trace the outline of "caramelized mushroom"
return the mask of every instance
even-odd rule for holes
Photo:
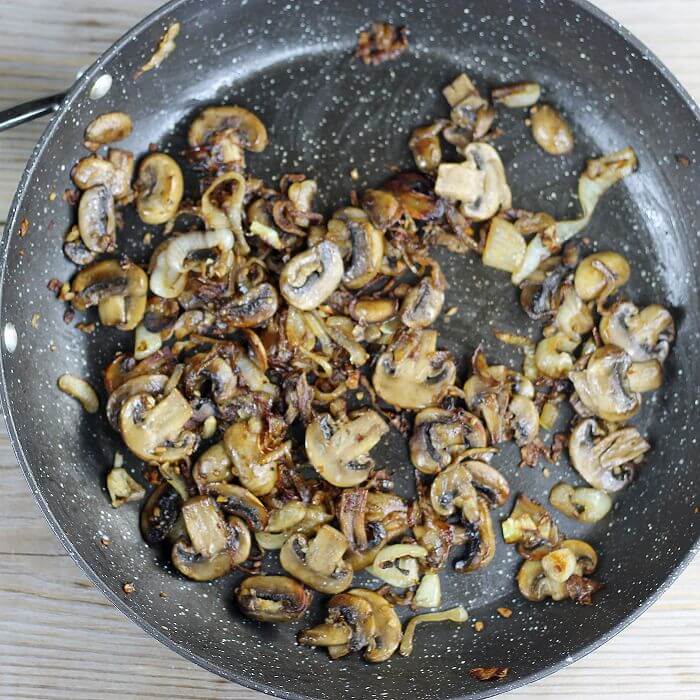
[[[279,285],[281,294],[289,304],[303,310],[310,310],[315,308],[326,300],[338,287],[343,277],[343,264],[341,254],[337,245],[330,241],[323,241],[292,258],[284,267],[281,272]]]
[[[539,146],[547,153],[553,155],[563,155],[573,151],[574,142],[572,130],[559,113],[552,106],[545,104],[533,109],[531,119],[531,124],[533,137]]]
[[[135,184],[137,209],[138,215],[145,224],[162,224],[174,218],[177,212],[183,195],[184,183],[181,169],[174,159],[163,153],[151,153],[142,160],[139,166],[137,180]]]
[[[95,118],[87,127],[85,131],[85,141],[91,146],[98,148],[100,145],[107,144],[127,138],[131,133],[133,126],[132,121],[128,114],[116,111],[102,114]]]
[[[104,185],[96,185],[83,192],[78,207],[78,227],[82,241],[89,250],[96,252],[110,252],[114,250],[116,245],[116,224],[114,198],[109,188]]]
[[[236,601],[242,613],[248,617],[263,622],[288,622],[301,619],[308,609],[313,597],[312,593],[301,584],[286,576],[261,575],[246,577],[235,591]]]
[[[431,272],[430,277],[424,276],[417,285],[410,290],[403,300],[400,311],[400,317],[403,324],[410,328],[422,328],[430,326],[438,317],[444,303],[444,292],[446,285],[444,276],[437,262],[431,261]]]
[[[147,544],[152,545],[161,543],[167,539],[173,531],[180,512],[183,500],[179,493],[166,481],[162,481],[151,493],[145,503],[140,516],[140,531]]]

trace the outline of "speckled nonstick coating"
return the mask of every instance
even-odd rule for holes
[[[697,459],[699,302],[697,281],[700,211],[697,153],[700,131],[697,107],[659,61],[617,24],[585,2],[523,0],[401,3],[302,2],[195,2],[173,2],[145,20],[104,54],[76,84],[35,150],[19,188],[3,238],[2,324],[15,325],[20,341],[13,355],[2,349],[2,401],[16,453],[32,489],[57,536],[98,587],[130,618],[178,653],[231,680],[284,697],[434,699],[490,696],[548,674],[597,647],[640,613],[678,573],[696,548],[700,521]],[[507,80],[536,79],[544,85],[545,99],[561,108],[575,131],[576,151],[563,158],[548,157],[531,142],[522,111],[501,111],[498,124],[507,132],[498,142],[517,205],[566,217],[577,212],[576,181],[586,157],[632,144],[639,155],[640,171],[614,188],[601,203],[587,231],[595,246],[623,251],[634,267],[628,293],[640,303],[661,302],[671,307],[680,333],[666,366],[666,382],[635,420],[654,445],[637,481],[618,497],[613,513],[597,525],[585,526],[557,517],[567,535],[586,538],[601,555],[599,578],[607,584],[592,607],[526,602],[513,585],[519,559],[499,538],[495,561],[484,571],[469,575],[444,572],[444,606],[462,603],[486,628],[479,635],[468,625],[437,624],[418,628],[414,656],[371,667],[355,655],[331,664],[324,653],[294,645],[295,631],[322,615],[318,607],[298,626],[267,626],[242,619],[231,602],[236,575],[207,585],[183,580],[138,536],[138,505],[112,510],[104,490],[104,476],[121,441],[101,416],[89,416],[55,388],[58,375],[69,370],[101,386],[100,370],[118,347],[129,350],[132,336],[108,330],[89,337],[62,323],[63,307],[45,287],[50,277],[69,278],[75,270],[61,255],[61,240],[75,213],[59,196],[69,185],[70,166],[85,153],[81,145],[84,127],[95,114],[120,108],[132,115],[136,130],[123,145],[142,155],[152,141],[175,155],[182,150],[187,121],[202,103],[233,102],[254,109],[269,127],[271,145],[264,154],[249,158],[251,172],[271,177],[297,169],[319,179],[321,201],[330,209],[352,188],[382,181],[390,164],[410,165],[406,139],[412,127],[446,114],[441,86],[465,69],[483,90]],[[483,267],[477,257],[440,254],[449,285],[445,307],[458,306],[461,312],[440,326],[442,343],[457,354],[463,379],[468,355],[483,340],[491,362],[520,359],[493,339],[491,328],[531,329],[506,275]],[[411,51],[396,61],[370,68],[351,58],[357,30],[375,18],[409,26]],[[505,448],[495,461],[517,491],[543,501],[557,479],[577,480],[564,460],[547,479],[539,469],[518,469],[515,449]],[[159,69],[133,81],[134,71],[151,52],[164,28],[177,19],[183,24],[176,50]],[[404,491],[412,479],[404,442],[394,433],[378,454],[379,465],[393,467]],[[149,254],[139,246],[143,227],[129,214],[119,247],[143,262]],[[468,677],[470,667],[509,665],[508,679],[498,684],[482,684]],[[115,78],[110,94],[95,103],[86,96],[90,85],[105,70]],[[513,609],[510,620],[495,615],[497,605]],[[18,236],[20,220],[31,222],[27,237]],[[127,598],[121,588],[132,580],[137,590]],[[676,153],[690,157],[690,168],[677,164]],[[353,166],[361,172],[358,184],[347,177]],[[509,511],[511,503],[494,513],[497,522]]]

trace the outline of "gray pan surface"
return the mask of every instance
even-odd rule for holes
[[[420,700],[489,696],[548,674],[595,648],[631,621],[669,584],[691,557],[698,541],[698,396],[700,184],[697,161],[700,125],[697,107],[657,59],[608,17],[581,0],[469,0],[465,2],[375,2],[245,0],[238,2],[181,0],[159,10],[112,47],[77,82],[38,145],[19,188],[3,238],[2,328],[12,323],[19,337],[15,352],[2,345],[2,402],[17,456],[52,529],[92,580],[125,614],[165,644],[211,671],[255,689],[290,698],[384,698]],[[666,366],[666,382],[634,421],[655,446],[637,481],[620,495],[612,515],[593,527],[558,519],[567,535],[586,538],[602,555],[598,577],[607,584],[592,607],[526,602],[515,590],[516,554],[499,539],[495,561],[486,570],[471,575],[443,574],[445,606],[461,603],[487,627],[478,635],[468,626],[436,625],[419,628],[414,655],[374,667],[353,656],[331,664],[324,653],[294,645],[299,626],[265,626],[241,618],[231,601],[236,575],[207,585],[182,580],[138,535],[138,506],[110,508],[103,480],[120,441],[101,416],[89,416],[56,389],[56,377],[68,370],[101,386],[100,370],[117,349],[130,350],[131,338],[116,331],[87,336],[62,323],[63,307],[45,287],[50,278],[68,279],[75,270],[61,254],[61,241],[74,213],[59,195],[70,185],[70,166],[83,155],[82,130],[95,115],[115,108],[129,112],[136,128],[123,146],[143,155],[151,142],[175,155],[182,151],[188,118],[205,103],[239,103],[257,112],[269,128],[271,144],[265,153],[249,158],[249,169],[270,178],[300,170],[318,179],[326,211],[345,199],[350,188],[376,184],[388,175],[388,164],[410,166],[407,137],[413,127],[447,113],[440,89],[461,70],[469,73],[483,91],[505,81],[536,79],[544,85],[546,100],[560,107],[575,130],[576,150],[564,158],[549,158],[531,142],[521,111],[501,111],[499,123],[506,133],[498,142],[517,206],[547,210],[559,218],[577,213],[574,189],[586,158],[631,144],[639,154],[640,170],[606,195],[587,231],[595,246],[623,251],[634,268],[628,292],[638,303],[662,302],[671,308],[680,333]],[[445,307],[459,306],[459,314],[439,326],[442,342],[460,358],[461,380],[466,375],[466,359],[482,339],[491,362],[519,362],[517,355],[493,339],[491,328],[532,331],[506,275],[483,267],[477,258],[438,253],[450,284]],[[377,18],[410,27],[411,50],[396,61],[369,68],[351,57],[357,30]],[[495,461],[517,491],[543,501],[554,482],[576,477],[564,459],[546,478],[540,469],[518,470],[516,451],[505,449]],[[134,71],[149,55],[166,27],[176,19],[183,24],[176,51],[156,70],[133,81]],[[395,433],[378,454],[379,464],[392,467],[407,493],[412,476],[403,442]],[[140,244],[144,227],[128,216],[119,248],[143,262],[149,254]],[[509,665],[509,678],[495,686],[469,678],[470,667]],[[97,102],[88,97],[90,85],[105,71],[115,78],[111,91]],[[136,592],[126,598],[121,588],[125,581],[134,581]],[[497,605],[513,609],[510,620],[495,615]],[[31,222],[27,237],[18,236],[20,220]],[[356,166],[362,179],[354,184],[347,174]],[[676,162],[678,153],[690,158],[689,168]],[[100,537],[109,536],[112,546],[101,547]],[[494,514],[500,521],[511,503]],[[308,617],[320,620],[320,607]]]

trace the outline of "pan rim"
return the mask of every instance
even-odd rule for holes
[[[38,486],[32,469],[24,453],[16,428],[8,396],[4,349],[0,354],[0,402],[13,451],[33,495],[51,530],[70,556],[93,584],[122,614],[171,651],[226,680],[269,695],[290,700],[311,700],[316,697],[291,691],[219,667],[174,641],[130,607],[127,601],[105,583],[82,556],[60,524]],[[96,76],[104,64],[113,58],[123,47],[150,26],[166,18],[168,14],[191,0],[170,0],[133,26],[101,54],[70,88],[60,106],[54,113],[31,154],[12,201],[0,244],[0,328],[5,324],[2,315],[2,292],[7,264],[7,251],[12,231],[16,229],[20,206],[44,149],[55,133],[59,121]],[[699,536],[655,590],[632,611],[606,632],[568,656],[540,670],[529,672],[514,680],[467,695],[453,696],[452,700],[468,700],[493,697],[530,684],[548,676],[585,657],[624,630],[654,603],[674,583],[700,550]],[[693,115],[700,124],[700,107],[685,88],[655,53],[619,22],[588,0],[567,0],[572,6],[602,22],[631,46],[666,80]]]

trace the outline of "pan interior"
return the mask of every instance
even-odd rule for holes
[[[58,529],[104,588],[123,598],[122,583],[134,580],[137,590],[122,603],[149,630],[223,676],[283,695],[412,698],[417,700],[491,694],[466,673],[472,666],[510,666],[507,687],[562,664],[606,637],[654,594],[687,555],[698,537],[696,446],[693,428],[698,423],[697,372],[692,362],[699,333],[697,267],[698,174],[695,164],[683,169],[674,156],[694,157],[700,134],[696,117],[669,79],[601,19],[567,1],[538,2],[396,3],[246,2],[180,2],[161,12],[83,77],[84,89],[104,70],[116,78],[111,92],[98,103],[79,90],[41,148],[33,172],[20,191],[12,226],[27,217],[31,233],[7,239],[1,318],[17,327],[18,350],[2,355],[8,414],[30,481]],[[137,507],[109,508],[103,480],[120,442],[101,417],[89,417],[55,388],[58,375],[68,370],[100,385],[101,369],[117,349],[131,350],[126,334],[104,330],[88,337],[63,323],[63,308],[45,288],[49,278],[68,279],[74,270],[61,254],[61,240],[74,215],[59,195],[69,186],[70,165],[83,155],[81,132],[95,114],[118,108],[131,114],[136,128],[124,147],[143,155],[151,142],[181,159],[188,120],[203,104],[239,103],[258,113],[269,129],[271,146],[248,159],[250,171],[272,181],[285,172],[303,172],[319,182],[319,199],[327,213],[348,199],[349,190],[378,184],[390,174],[390,166],[410,167],[407,139],[412,128],[448,114],[441,88],[464,70],[485,94],[496,84],[533,78],[544,86],[544,99],[560,108],[575,131],[576,149],[562,159],[545,155],[530,139],[523,110],[499,111],[498,124],[505,132],[498,142],[516,205],[566,218],[577,214],[576,182],[587,158],[631,144],[639,154],[640,170],[606,195],[587,231],[594,248],[623,251],[633,266],[628,295],[640,304],[659,302],[672,308],[680,333],[667,365],[664,388],[647,401],[636,423],[655,445],[638,481],[618,497],[614,513],[598,525],[584,526],[558,518],[566,535],[587,539],[601,555],[599,578],[607,585],[592,607],[526,603],[514,588],[517,557],[498,537],[496,560],[484,571],[469,575],[442,574],[444,607],[462,603],[486,628],[479,635],[469,626],[437,625],[418,628],[415,655],[372,668],[354,657],[330,665],[324,654],[294,645],[297,627],[265,626],[241,618],[231,602],[235,576],[207,585],[182,580],[139,537]],[[491,363],[521,363],[517,354],[493,339],[493,328],[535,334],[506,275],[482,266],[477,257],[437,253],[449,283],[445,305],[460,312],[437,325],[442,343],[460,359],[460,379],[465,379],[468,356],[482,342]],[[410,27],[411,52],[378,67],[366,67],[351,57],[357,30],[377,18]],[[548,469],[519,469],[516,450],[506,449],[495,459],[513,489],[543,502],[558,480],[577,481],[566,460]],[[165,27],[177,19],[183,24],[176,50],[157,71],[132,79]],[[395,433],[376,456],[408,491],[412,472],[403,440]],[[140,242],[145,228],[128,215],[119,248],[143,262],[149,255]],[[495,614],[500,605],[514,610],[509,620]],[[495,524],[509,512],[511,503],[494,513]],[[102,535],[112,539],[108,549],[99,545]],[[197,196],[195,181],[188,180],[189,194]]]

